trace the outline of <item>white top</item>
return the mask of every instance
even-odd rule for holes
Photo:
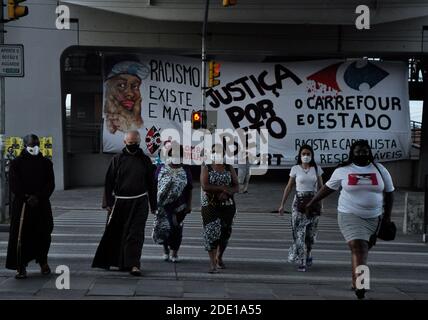
[[[326,186],[333,190],[337,190],[341,187],[342,189],[340,193],[338,204],[338,211],[342,213],[352,213],[362,218],[372,218],[380,216],[383,212],[383,192],[390,192],[394,191],[393,181],[389,173],[383,165],[377,163],[376,165],[382,173],[382,177],[375,166],[372,164],[362,167],[357,166],[353,164],[343,167],[337,168],[333,173],[329,181],[326,182]]]
[[[294,177],[296,181],[296,192],[316,192],[318,189],[318,181],[316,172],[315,167],[310,167],[309,170],[304,170],[300,165],[296,165],[291,168],[290,177]],[[318,176],[320,176],[324,173],[321,167],[317,166]]]

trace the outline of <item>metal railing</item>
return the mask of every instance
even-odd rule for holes
[[[424,213],[423,232],[423,238],[422,240],[425,244],[428,240],[428,174],[425,175],[424,192]]]
[[[411,132],[412,144],[418,146],[422,145],[421,144],[421,133],[422,123],[417,121],[413,121],[412,119],[411,124]]]

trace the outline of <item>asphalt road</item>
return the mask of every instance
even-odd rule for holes
[[[0,268],[0,299],[206,299],[279,299],[284,300],[307,299],[355,299],[354,293],[350,290],[351,276],[350,253],[338,229],[334,207],[337,198],[333,197],[324,203],[324,213],[320,220],[318,237],[313,251],[314,263],[307,273],[296,272],[296,266],[286,262],[287,254],[292,239],[289,213],[281,217],[271,212],[279,201],[282,185],[253,185],[248,195],[238,195],[238,212],[235,219],[232,236],[224,260],[227,268],[216,274],[208,274],[208,256],[202,245],[202,224],[199,209],[199,188],[194,189],[194,211],[185,219],[184,238],[179,254],[180,263],[162,262],[162,247],[153,243],[150,235],[154,216],[149,216],[142,259],[143,275],[140,279],[122,272],[91,269],[91,262],[105,226],[106,213],[99,208],[101,190],[97,188],[56,192],[52,200],[55,213],[53,238],[49,258],[53,271],[59,265],[66,265],[70,271],[70,290],[57,290],[56,285],[57,274],[46,277],[40,276],[38,267],[34,262],[28,267],[29,279],[18,281],[14,279],[14,271]],[[371,288],[366,299],[428,299],[428,245],[421,242],[420,236],[403,235],[400,231],[394,242],[379,242],[369,255],[370,281]],[[397,193],[393,219],[401,226],[404,194]],[[0,265],[4,266],[8,233],[0,233]]]

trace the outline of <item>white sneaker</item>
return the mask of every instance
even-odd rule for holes
[[[162,257],[163,260],[165,261],[169,261],[169,255],[167,254],[163,254]]]
[[[179,260],[178,256],[175,257],[171,256],[170,259],[173,263],[178,263],[179,261]]]

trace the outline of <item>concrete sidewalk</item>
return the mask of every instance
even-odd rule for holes
[[[333,282],[327,283],[313,283],[303,280],[278,283],[268,282],[258,282],[224,279],[220,274],[217,280],[200,278],[199,280],[182,278],[176,279],[171,278],[146,276],[139,279],[124,275],[112,273],[108,276],[80,276],[72,275],[70,290],[57,290],[56,285],[56,276],[44,277],[30,274],[29,278],[23,281],[18,281],[12,278],[0,277],[0,299],[5,300],[33,299],[37,300],[80,299],[90,300],[99,299],[116,299],[167,300],[171,299],[180,300],[220,300],[227,299],[250,300],[356,300],[355,296],[349,287],[345,288],[338,283]],[[367,300],[428,300],[427,285],[406,285],[377,285],[367,293]]]

